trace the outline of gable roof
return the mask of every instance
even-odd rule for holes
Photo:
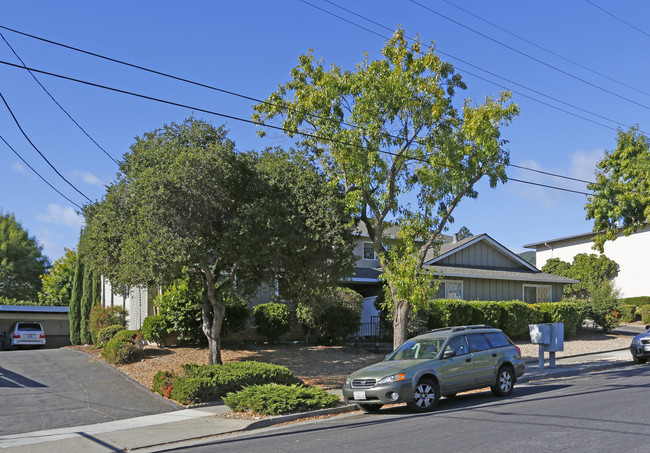
[[[520,257],[516,254],[505,247],[485,233],[478,235],[465,238],[464,239],[454,243],[446,243],[442,245],[437,256],[427,257],[425,264],[428,265],[434,265],[448,257],[459,252],[464,249],[472,246],[481,242],[485,242],[500,253],[530,272],[540,272],[537,268]]]

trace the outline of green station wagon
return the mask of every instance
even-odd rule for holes
[[[489,386],[496,396],[509,396],[517,379],[524,374],[525,368],[520,349],[499,329],[484,325],[474,325],[437,329],[410,339],[387,356],[385,360],[357,371],[348,378],[343,387],[343,395],[346,402],[356,404],[366,412],[376,412],[385,404],[406,403],[410,409],[419,412],[430,411],[436,406],[441,396],[452,397],[461,392]]]

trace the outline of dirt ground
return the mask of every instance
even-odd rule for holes
[[[313,385],[326,389],[340,388],[349,374],[360,368],[382,360],[386,356],[351,347],[333,346],[312,346],[296,344],[266,345],[246,344],[244,345],[225,345],[222,351],[222,358],[224,362],[255,360],[285,366],[306,384]],[[159,370],[172,370],[179,372],[184,363],[208,364],[208,352],[206,348],[167,347],[161,348],[150,345],[145,347],[145,357],[138,362],[115,367],[147,388],[152,388],[153,377]],[[629,346],[631,337],[622,335],[605,334],[597,332],[580,332],[577,336],[564,344],[564,351],[557,354],[557,357],[625,348]],[[525,341],[517,343],[525,359],[536,359],[538,352],[538,346]],[[94,349],[90,346],[74,346],[74,348],[93,355],[97,360],[101,360],[101,349]]]

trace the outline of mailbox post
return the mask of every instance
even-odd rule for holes
[[[563,351],[564,337],[564,329],[563,323],[546,323],[544,324],[533,324],[529,325],[529,331],[531,339],[531,343],[539,345],[539,368],[544,368],[544,352],[549,351],[549,368],[555,368],[555,352],[559,351]]]

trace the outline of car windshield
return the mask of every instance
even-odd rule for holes
[[[437,356],[446,338],[424,338],[410,340],[404,343],[391,353],[385,360],[390,361],[412,359],[432,359]]]

